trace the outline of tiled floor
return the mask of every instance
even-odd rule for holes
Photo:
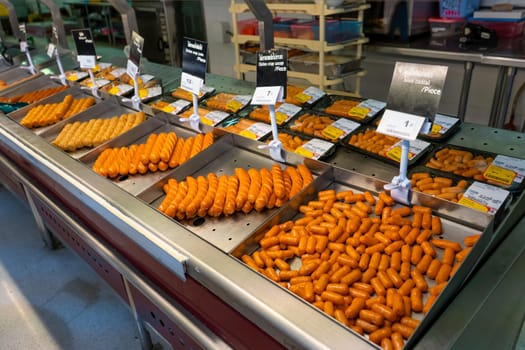
[[[140,349],[140,344],[131,312],[109,287],[90,268],[87,264],[65,247],[54,251],[46,248],[41,240],[29,209],[10,194],[4,187],[0,187],[0,349],[5,350],[60,349],[75,350]]]

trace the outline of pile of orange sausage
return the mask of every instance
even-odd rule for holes
[[[0,102],[5,102],[10,103],[21,102],[32,103],[48,97],[55,94],[61,92],[69,87],[61,85],[60,86],[49,88],[42,89],[10,97],[1,97]]]
[[[443,233],[440,218],[432,215],[430,208],[419,206],[393,208],[394,200],[384,192],[380,193],[377,200],[369,193],[355,193],[350,190],[337,193],[333,190],[325,190],[318,193],[318,198],[299,208],[304,217],[274,226],[266,232],[259,242],[261,248],[250,255],[242,255],[241,260],[254,269],[317,307],[361,335],[368,335],[369,340],[387,349],[401,349],[419,323],[417,314],[427,313],[440,293],[480,236],[476,235],[466,237],[464,250],[459,243],[433,237]],[[300,259],[301,263],[298,269],[292,268],[292,260]],[[436,283],[430,288],[429,282]]]
[[[113,178],[120,176],[140,174],[144,174],[148,172],[164,171],[178,166],[210,146],[214,142],[213,133],[201,134],[185,139],[179,137],[173,132],[167,133],[151,134],[145,143],[141,144],[134,144],[128,147],[114,148],[109,148],[103,151],[98,157],[92,167],[94,171],[103,176]]]
[[[30,128],[35,128],[53,124],[77,114],[92,106],[95,102],[94,97],[88,97],[75,99],[72,95],[67,95],[61,102],[45,104],[42,104],[31,108],[21,121],[21,125]]]
[[[263,168],[259,170],[252,168],[248,170],[241,168],[235,168],[235,174],[218,176],[213,173],[195,178],[189,175],[185,181],[179,182],[171,178],[163,188],[166,195],[158,209],[167,215],[181,220],[207,216],[218,217],[222,215],[229,216],[241,211],[246,214],[250,213],[254,209],[259,212],[268,209],[281,206],[314,180],[309,169],[302,164],[295,167],[290,166],[283,170],[280,165],[274,164],[271,169]]]
[[[468,182],[465,180],[456,181],[448,177],[436,176],[432,176],[430,173],[422,172],[413,173],[410,178],[411,184],[414,190],[435,196],[439,198],[456,202],[460,200],[468,186]]]
[[[481,155],[475,155],[471,152],[464,150],[449,148],[443,148],[435,153],[434,157],[427,162],[425,166],[447,172],[454,173],[454,174],[477,180],[486,181],[486,180],[483,174],[487,168],[492,162],[493,158],[489,156],[485,157]]]

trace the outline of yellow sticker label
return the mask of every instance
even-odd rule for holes
[[[226,108],[231,111],[234,112],[236,112],[242,108],[242,104],[238,101],[234,100],[229,100],[231,101],[228,101]]]
[[[301,102],[301,103],[305,103],[309,101],[311,98],[312,97],[308,95],[303,93],[298,93],[300,94],[295,95],[295,98]]]
[[[483,175],[486,179],[498,182],[508,186],[512,184],[514,180],[517,175],[514,171],[494,165],[490,165],[485,171]]]
[[[437,124],[433,124],[433,125],[431,129],[431,134],[436,134],[440,133],[443,128],[442,126]]]
[[[474,209],[480,211],[484,212],[488,212],[490,210],[486,206],[471,199],[467,197],[462,197],[458,202],[458,204]]]
[[[73,74],[69,75],[67,79],[70,81],[76,81],[78,80],[78,76],[76,74]]]
[[[171,105],[168,105],[164,106],[161,110],[168,113],[173,113],[175,111],[175,107]]]
[[[206,125],[211,126],[213,126],[213,121],[205,117],[201,117],[201,122]]]
[[[115,95],[119,94],[119,90],[118,87],[114,86],[112,87],[108,90],[109,95],[110,94]]]
[[[287,115],[281,112],[276,112],[276,120],[277,124],[281,125],[287,121],[288,117]]]
[[[148,96],[148,90],[146,89],[139,89],[139,97],[142,99]]]
[[[322,130],[322,134],[327,137],[333,140],[336,140],[340,138],[344,135],[344,131],[338,128],[333,126],[334,125],[329,125],[324,129]]]
[[[295,152],[296,153],[304,157],[309,158],[313,158],[314,155],[313,152],[310,151],[301,146],[296,149]]]
[[[245,137],[248,138],[255,140],[257,139],[257,135],[251,131],[249,130],[244,130],[240,132],[240,135]]]
[[[391,159],[397,161],[395,162],[400,162],[402,153],[402,150],[400,146],[397,146],[387,151],[386,156]],[[408,154],[408,158],[409,160],[413,158],[414,157],[414,153],[413,152],[409,152]]]
[[[370,111],[370,109],[365,107],[355,106],[349,110],[348,115],[353,118],[362,119],[360,120],[365,119]]]

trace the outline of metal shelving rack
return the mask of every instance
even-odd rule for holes
[[[360,96],[360,79],[366,74],[365,70],[361,69],[333,78],[325,76],[325,65],[326,55],[350,47],[355,47],[355,52],[352,56],[356,59],[362,59],[362,46],[370,41],[361,32],[361,36],[355,39],[336,43],[329,43],[324,40],[326,32],[326,20],[328,16],[339,15],[350,13],[356,13],[355,19],[362,22],[364,17],[364,11],[371,6],[362,0],[346,1],[341,7],[329,8],[324,1],[313,3],[266,3],[268,9],[275,14],[284,13],[317,16],[319,20],[319,40],[311,40],[275,37],[275,45],[301,49],[307,51],[319,53],[319,70],[317,74],[294,71],[288,71],[288,77],[306,80],[312,84],[317,85],[320,89],[327,90],[331,86],[343,84],[344,79],[350,76],[355,79],[353,91],[345,92],[349,95]],[[235,55],[235,70],[237,79],[242,79],[244,74],[250,72],[254,72],[257,68],[253,65],[241,63],[240,45],[250,42],[259,42],[259,37],[255,35],[243,35],[238,32],[238,15],[250,11],[248,5],[237,0],[231,0],[230,11],[232,19],[233,36],[231,40],[234,45]]]

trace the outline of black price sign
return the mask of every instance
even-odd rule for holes
[[[90,29],[82,29],[78,30],[71,30],[74,40],[77,51],[78,59],[81,68],[95,68],[96,64],[96,52],[95,48],[94,43]]]
[[[256,81],[257,87],[279,86],[283,88],[283,98],[286,98],[287,74],[287,51],[284,49],[272,49],[259,52],[257,56],[257,74]]]
[[[397,62],[395,68],[391,84],[387,101],[387,106],[377,130],[381,133],[407,140],[415,140],[421,130],[426,133],[425,129],[430,126],[434,119],[440,101],[448,67],[444,66],[416,64]]]
[[[207,60],[207,43],[197,40],[188,38],[184,38],[183,43],[182,64],[181,87],[184,89],[196,94],[199,94],[205,80]]]
[[[137,33],[133,31],[132,34],[132,42],[131,44],[127,69],[128,74],[134,79],[138,73],[141,59],[143,51],[144,42],[144,38]]]
[[[417,64],[398,62],[397,61],[391,84],[387,101],[387,108],[392,110],[424,117],[433,122],[436,113],[439,105],[447,73],[448,67],[444,66]]]

